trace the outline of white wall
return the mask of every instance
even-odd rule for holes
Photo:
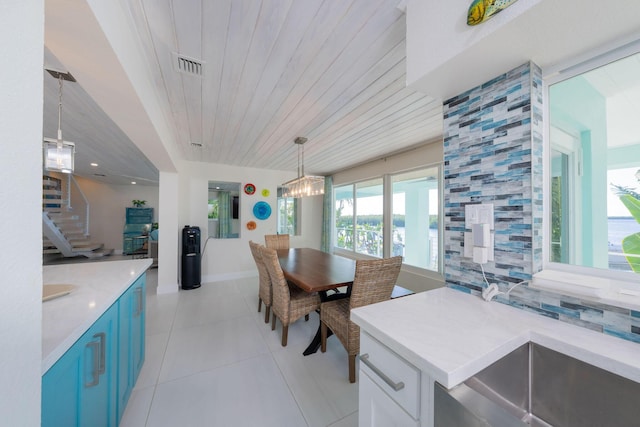
[[[93,180],[76,177],[77,182],[90,203],[90,227],[91,241],[105,244],[105,248],[114,249],[116,253],[122,253],[123,245],[122,235],[124,228],[126,212],[126,207],[133,207],[132,200],[146,200],[145,207],[154,208],[154,222],[158,222],[159,186],[135,185],[108,185]]]
[[[0,3],[0,37],[3,56],[11,59],[11,65],[0,68],[0,130],[3,140],[0,158],[0,234],[4,251],[0,257],[2,280],[0,286],[0,340],[2,346],[0,360],[0,424],[8,426],[40,426],[41,401],[42,241],[41,211],[42,195],[42,152],[44,1],[7,0]]]
[[[339,185],[357,182],[384,175],[443,163],[443,145],[441,140],[436,140],[415,149],[378,160],[334,174],[333,185]],[[408,266],[404,266],[398,279],[398,284],[414,291],[419,292],[433,289],[444,286],[444,278],[441,274],[419,270]]]
[[[146,207],[154,207],[154,221],[159,222],[160,229],[158,269],[158,293],[170,293],[178,290],[180,274],[181,229],[186,225],[200,226],[204,248],[208,225],[207,216],[208,180],[225,181],[255,184],[258,190],[252,197],[242,191],[240,197],[240,239],[212,239],[208,242],[202,265],[202,275],[203,283],[257,274],[248,247],[248,240],[264,242],[264,234],[276,234],[276,191],[278,185],[294,177],[295,173],[291,171],[275,171],[196,162],[182,162],[179,174],[160,172],[160,187],[133,185],[109,185],[87,179],[76,177],[80,187],[91,204],[91,218],[90,227],[91,239],[119,252],[122,250],[122,234],[125,218],[125,208],[130,206],[133,199],[147,200]],[[291,246],[320,248],[322,216],[322,196],[302,199],[302,235],[291,237]],[[252,213],[253,205],[260,200],[268,201],[272,208],[272,216],[267,220],[257,220]],[[254,220],[258,226],[253,232],[246,229],[246,222]],[[266,199],[260,194],[263,188],[269,189],[271,195]]]
[[[593,57],[595,50],[604,53],[613,48],[637,40],[640,3],[636,0],[619,0],[607,2],[604,8],[602,0],[519,0],[501,12],[479,25],[469,27],[466,23],[468,9],[472,0],[453,0],[443,1],[407,0],[407,85],[411,88],[444,100],[467,91],[530,60],[541,67],[545,76],[562,71],[568,58],[582,58],[576,62]]]
[[[178,226],[179,208],[179,178],[177,173],[165,172],[159,172],[160,184],[159,210],[158,214],[159,222],[163,228],[159,237],[158,252],[158,284],[157,293],[160,294],[177,292],[178,288],[178,264],[179,260],[178,256],[179,234]]]
[[[242,189],[246,183],[254,183],[257,191],[252,195],[248,195],[241,191],[240,198],[240,239],[209,239],[202,260],[202,279],[203,283],[231,278],[248,276],[256,274],[255,264],[251,256],[248,243],[251,240],[264,244],[264,234],[276,234],[276,206],[278,185],[296,176],[294,171],[278,171],[230,166],[226,165],[184,161],[179,163],[178,220],[176,231],[180,233],[185,225],[198,226],[201,230],[201,236],[207,236],[208,181],[240,182]],[[322,216],[322,197],[303,198],[302,209],[302,236],[292,236],[291,246],[320,248],[320,243]],[[266,220],[257,220],[251,211],[257,201],[266,201],[272,207],[272,215]],[[246,223],[251,220],[257,223],[256,229],[251,231],[246,229]],[[269,189],[270,195],[266,198],[261,196],[262,189]],[[201,244],[204,248],[206,238],[202,237]]]
[[[496,41],[495,34],[504,34],[503,27],[510,22],[543,0],[520,0],[482,24],[475,26],[467,26],[467,11],[472,2],[468,0],[429,1],[417,0],[408,0],[407,8],[407,85],[435,97],[446,98],[456,95],[526,61],[530,57],[517,54],[518,48],[522,49],[521,44],[515,43],[512,47],[508,38]],[[485,61],[486,57],[491,57],[491,61]],[[469,66],[473,63],[473,71]]]

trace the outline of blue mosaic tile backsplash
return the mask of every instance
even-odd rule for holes
[[[527,63],[477,87],[444,102],[444,184],[445,188],[444,213],[444,247],[445,279],[447,286],[468,293],[479,294],[485,285],[481,266],[464,257],[465,205],[493,202],[495,227],[494,261],[483,265],[487,281],[498,283],[503,291],[517,283],[531,279],[532,274],[542,269],[543,221],[543,93],[541,71],[534,63]],[[640,343],[640,312],[588,301],[583,299],[532,289],[525,284],[515,289],[508,297],[499,296],[496,301],[572,324]]]

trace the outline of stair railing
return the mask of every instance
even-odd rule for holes
[[[89,216],[90,208],[89,201],[82,191],[73,175],[69,175],[68,186],[69,184],[69,199],[73,209],[84,223],[84,234],[88,236],[89,234]]]
[[[74,177],[74,176],[70,174],[67,180],[67,193],[66,191],[67,206],[68,210],[73,211],[75,215],[77,215],[80,222],[84,223],[84,234],[89,235],[90,226],[89,222],[90,214],[90,204]]]

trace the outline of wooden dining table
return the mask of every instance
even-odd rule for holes
[[[287,281],[307,292],[318,292],[322,302],[348,297],[350,293],[350,287],[353,282],[355,271],[355,260],[309,248],[291,248],[277,250],[280,264]],[[317,331],[312,341],[303,353],[305,356],[316,352],[320,345],[320,323]],[[328,291],[335,289],[348,286],[347,292],[339,292],[329,295]]]

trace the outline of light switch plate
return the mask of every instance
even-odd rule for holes
[[[478,213],[477,215],[479,223],[484,223],[489,224],[489,229],[494,230],[494,213],[493,204],[489,203],[490,204],[484,204],[478,205]]]
[[[472,225],[472,224],[477,223],[477,211],[476,206],[478,205],[465,205],[465,228],[467,229],[471,229]]]
[[[491,203],[487,203],[483,204],[471,204],[465,205],[465,229],[471,229],[473,224],[484,223],[489,224],[489,227],[492,231],[494,228],[494,205]]]

